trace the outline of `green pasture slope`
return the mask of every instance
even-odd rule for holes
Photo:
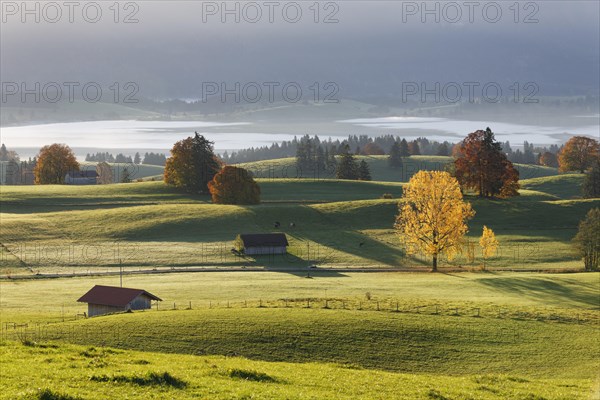
[[[469,274],[315,274],[312,280],[292,274],[259,272],[126,276],[125,285],[145,288],[165,299],[160,309],[75,320],[74,314],[86,309],[74,300],[94,284],[116,284],[117,277],[108,277],[12,282],[2,282],[2,323],[31,321],[26,329],[3,329],[0,351],[2,381],[5,387],[0,398],[41,398],[39,389],[85,399],[128,395],[133,398],[162,397],[189,399],[195,396],[215,398],[366,399],[590,399],[600,365],[600,350],[591,343],[598,334],[598,274],[569,274],[543,275],[531,273]]]
[[[373,181],[398,182],[408,182],[415,173],[421,170],[444,170],[453,158],[442,156],[412,156],[404,158],[402,168],[391,168],[388,163],[387,156],[357,156],[357,160],[365,160],[369,165]],[[335,171],[332,167],[321,171],[306,171],[297,167],[295,158],[277,159],[237,164],[240,167],[245,168],[253,172],[255,177],[268,179],[289,178],[326,179],[335,178]],[[540,178],[557,175],[558,171],[554,168],[533,165],[515,164],[520,174],[520,179]]]
[[[328,298],[330,308],[365,309],[376,309],[378,301],[382,309],[396,309],[396,302],[401,310],[419,311],[413,307],[427,306],[422,313],[431,313],[437,304],[441,307],[440,312],[447,313],[450,308],[459,307],[459,314],[474,315],[474,307],[479,307],[482,318],[519,316],[523,318],[546,320],[554,316],[563,321],[577,320],[577,314],[581,321],[599,319],[597,313],[600,309],[598,274],[544,274],[524,272],[431,274],[427,273],[367,273],[324,271],[311,271],[311,279],[307,279],[305,271],[298,273],[246,271],[224,273],[220,272],[125,275],[123,281],[125,286],[143,288],[165,299],[159,309],[185,308],[191,303],[193,308],[225,308],[228,302],[231,307],[258,306],[262,300],[264,306],[284,307],[283,299],[288,299],[288,306],[306,307],[307,298],[316,304],[310,305],[320,309]],[[61,322],[64,315],[67,320],[73,320],[76,314],[86,311],[86,306],[75,301],[93,285],[119,285],[119,275],[62,279],[10,280],[0,281],[2,292],[0,299],[1,319],[7,322],[23,323]],[[53,299],[45,303],[44,298]]]
[[[0,344],[0,360],[4,367],[0,372],[3,384],[2,399],[60,399],[64,400],[110,398],[148,399],[154,398],[191,399],[206,398],[222,400],[263,399],[383,400],[398,399],[464,399],[468,398],[487,399],[560,399],[587,400],[589,389],[587,380],[557,378],[547,379],[524,378],[510,374],[494,375],[455,376],[444,374],[408,374],[364,369],[351,365],[341,365],[330,363],[302,363],[254,361],[239,357],[181,355],[60,344],[24,346],[5,342]],[[464,393],[472,393],[474,397],[467,397]]]
[[[164,172],[164,167],[162,166],[142,164],[124,163],[109,163],[113,176],[113,183],[120,183],[125,169],[127,169],[129,176],[132,181],[135,181],[140,179],[145,180],[155,179],[156,180],[162,180],[162,176]],[[83,170],[95,170],[97,163],[95,162],[82,162],[79,167]]]
[[[0,272],[5,275],[40,273],[114,270],[120,265],[126,269],[213,267],[305,268],[311,263],[324,267],[422,268],[430,263],[426,257],[406,254],[393,228],[398,199],[402,192],[402,182],[366,182],[304,179],[259,179],[264,204],[256,206],[228,206],[211,204],[208,197],[188,195],[157,182],[91,186],[7,186],[2,188],[1,211],[2,263]],[[496,231],[500,243],[499,254],[485,264],[491,268],[530,269],[577,269],[582,267],[571,245],[578,223],[590,208],[599,206],[599,201],[573,198],[582,180],[576,174],[524,180],[521,196],[504,200],[485,200],[469,198],[477,213],[471,222],[469,235],[476,258],[468,260],[466,254],[444,265],[463,268],[477,268],[482,264],[477,242],[484,224]],[[241,258],[230,253],[233,241],[238,233],[275,231],[274,223],[278,221],[290,240],[290,256]],[[392,194],[393,199],[380,199],[384,193]]]
[[[392,227],[403,185],[411,173],[390,170],[383,157],[370,159],[376,182],[356,182],[310,177],[294,179],[258,174],[263,203],[256,206],[213,205],[208,197],[188,195],[158,182],[86,186],[0,186],[0,325],[1,399],[171,398],[262,399],[530,399],[588,399],[597,397],[600,350],[593,344],[600,333],[600,289],[598,273],[563,273],[509,272],[505,270],[582,270],[582,264],[570,245],[579,222],[590,208],[600,206],[600,201],[579,198],[582,175],[557,175],[554,169],[527,167],[533,176],[522,180],[521,196],[501,201],[467,197],[476,211],[468,238],[476,257],[442,261],[442,274],[417,273],[428,268],[429,258],[405,253]],[[125,274],[124,286],[143,288],[165,299],[158,310],[76,319],[87,308],[75,301],[94,284],[119,285],[118,275],[44,279],[44,274],[117,272],[121,266],[125,272],[158,270],[161,274]],[[234,237],[241,232],[273,232],[276,220],[291,241],[288,256],[241,258],[230,253]],[[460,272],[480,269],[482,262],[477,245],[483,224],[494,229],[500,242],[499,254],[485,263],[490,272]],[[172,268],[219,268],[230,272],[168,273]],[[408,272],[351,273],[353,268],[401,269]],[[434,169],[437,158],[422,157],[423,167]],[[309,264],[319,265],[307,278]],[[36,279],[15,280],[18,275]]]

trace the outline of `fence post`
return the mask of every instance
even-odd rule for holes
[[[192,303],[193,302],[189,301],[189,307],[190,311],[192,308]]]
[[[380,311],[380,305],[378,300],[377,303],[377,311]]]

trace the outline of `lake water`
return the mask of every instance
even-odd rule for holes
[[[574,135],[580,135],[600,138],[600,126],[598,122],[600,116],[596,115],[580,116],[585,121],[589,120],[590,124],[585,124],[577,127],[524,125],[500,122],[452,120],[441,118],[395,117],[356,119],[344,120],[340,122],[373,129],[403,131],[413,131],[440,132],[432,134],[424,135],[430,139],[441,141],[446,140],[453,142],[462,140],[467,134],[476,130],[491,127],[498,141],[509,141],[513,144],[521,145],[526,140],[531,143],[538,144],[558,144],[564,142]]]
[[[312,122],[290,124],[288,128],[271,124],[267,121],[245,122],[175,121],[99,121],[45,124],[0,128],[1,139],[8,147],[17,149],[22,158],[34,155],[42,145],[54,143],[65,143],[82,153],[83,149],[121,149],[127,154],[137,151],[148,151],[153,149],[164,151],[171,148],[174,143],[197,131],[216,143],[215,147],[220,151],[260,146],[292,139],[296,135],[307,133],[318,134],[323,138],[344,139],[349,134],[362,134],[377,136],[390,133],[411,139],[421,136],[434,140],[456,142],[463,139],[467,133],[490,126],[496,134],[497,140],[519,145],[525,140],[535,144],[545,144],[562,143],[573,135],[584,135],[596,138],[600,136],[599,115],[580,116],[582,122],[575,127],[557,126],[540,126],[516,124],[501,122],[452,120],[440,118],[396,117],[353,119],[319,122],[316,129]]]

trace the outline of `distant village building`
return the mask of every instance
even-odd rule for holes
[[[160,298],[144,290],[140,289],[125,288],[109,286],[96,285],[80,298],[76,301],[81,302],[88,303],[88,316],[93,316],[111,313],[122,312],[130,310],[136,310],[151,309],[151,300],[158,301],[162,301]]]
[[[247,255],[286,254],[288,243],[286,235],[283,233],[267,233],[265,234],[240,234],[236,239],[236,243],[237,251],[241,252]]]
[[[76,185],[93,185],[97,184],[98,173],[94,170],[84,170],[80,171],[72,171],[66,174],[65,179],[65,184]]]

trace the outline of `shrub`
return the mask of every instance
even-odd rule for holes
[[[173,376],[167,372],[160,373],[150,372],[143,376],[135,375],[131,376],[121,375],[94,375],[90,377],[90,380],[98,382],[132,383],[141,386],[168,386],[176,388],[183,388],[187,386],[186,382]]]
[[[441,394],[440,392],[433,389],[430,389],[427,396],[428,396],[429,399],[438,400],[449,400],[449,398]]]
[[[29,400],[81,400],[81,398],[53,391],[47,388],[45,389],[41,389],[36,392],[30,394],[25,396],[24,399]]]
[[[393,195],[389,193],[385,193],[380,197],[383,199],[393,199]]]
[[[228,376],[232,378],[241,379],[250,381],[263,382],[276,382],[276,379],[264,373],[255,371],[239,369],[230,369],[228,372]]]

